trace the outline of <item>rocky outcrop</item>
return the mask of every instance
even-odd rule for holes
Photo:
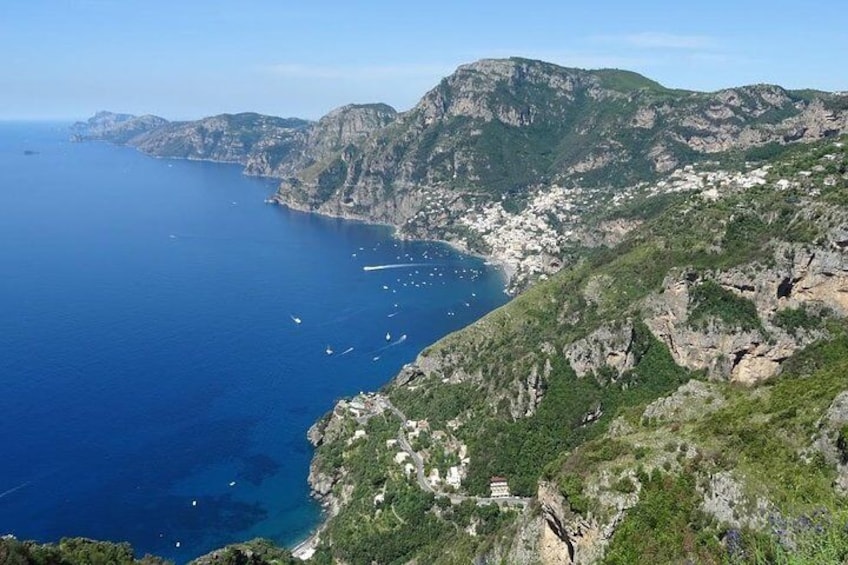
[[[129,142],[135,138],[168,125],[168,121],[161,117],[150,115],[136,116],[128,114],[121,114],[105,111],[101,111],[85,122],[77,122],[71,128],[73,141],[99,140],[122,144]]]
[[[289,550],[275,546],[270,540],[254,539],[247,542],[232,544],[216,550],[191,561],[189,565],[283,565],[301,562],[294,558]]]
[[[541,532],[539,544],[539,561],[546,565],[583,565],[597,562],[602,557],[616,526],[623,516],[623,507],[611,512],[610,518],[602,523],[593,518],[587,518],[574,513],[570,510],[567,500],[562,497],[555,485],[541,480],[537,495],[544,522]],[[632,502],[628,506],[632,506],[637,498],[634,494]]]
[[[828,463],[835,466],[837,471],[837,476],[834,482],[835,489],[843,496],[848,495],[848,389],[837,395],[819,422],[819,431],[812,446],[823,455]]]
[[[704,327],[694,327],[688,322],[691,309],[690,290],[693,284],[698,284],[696,275],[687,274],[672,276],[665,281],[663,291],[646,301],[646,323],[654,335],[667,345],[677,363],[693,370],[705,369],[713,378],[726,378],[748,384],[760,381],[777,373],[782,362],[798,349],[825,335],[819,329],[789,333],[773,323],[774,316],[782,309],[807,307],[813,310],[829,309],[844,316],[848,311],[848,265],[844,252],[833,239],[831,245],[813,248],[799,245],[780,244],[773,250],[773,265],[746,266],[710,275],[725,289],[754,303],[761,327],[746,330],[722,327],[717,320]]]
[[[545,388],[552,371],[552,367],[549,359],[546,359],[541,374],[538,365],[534,365],[525,379],[517,379],[511,388],[515,395],[509,399],[511,417],[515,420],[533,415],[544,396]]]
[[[579,377],[600,373],[604,369],[610,369],[619,375],[632,368],[635,363],[635,354],[633,347],[635,337],[632,322],[627,321],[617,325],[605,325],[594,331],[586,337],[575,341],[566,346],[563,353],[568,360],[572,368]]]
[[[706,484],[700,491],[703,497],[701,508],[705,513],[721,523],[736,528],[762,529],[766,524],[769,516],[775,513],[773,505],[765,497],[758,497],[753,500],[745,493],[744,484],[736,479],[731,471],[722,471],[710,475]]]
[[[715,389],[711,384],[696,380],[692,380],[679,387],[673,394],[658,399],[647,406],[642,415],[643,420],[655,422],[677,422],[681,423],[699,419],[704,415],[720,409],[725,405],[725,400],[722,394]]]

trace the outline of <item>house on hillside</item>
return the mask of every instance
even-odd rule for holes
[[[498,476],[493,476],[490,480],[490,489],[492,498],[504,498],[510,496],[509,486],[506,478]]]

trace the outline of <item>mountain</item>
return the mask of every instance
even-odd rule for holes
[[[848,136],[796,147],[758,167],[743,164],[688,169],[701,183],[686,185],[665,177],[654,184],[655,193],[622,203],[611,215],[641,210],[645,219],[613,246],[586,250],[580,260],[535,285],[502,308],[428,348],[380,392],[342,400],[308,434],[316,449],[309,480],[331,516],[316,547],[315,562],[444,563],[842,563],[848,556],[848,325]],[[489,499],[491,476],[505,479],[514,499]]]
[[[520,294],[507,305],[429,347],[380,391],[342,400],[308,431],[316,451],[308,476],[315,495],[325,504],[328,520],[310,543],[313,563],[840,563],[848,559],[848,147],[848,96],[759,85],[702,93],[668,89],[633,72],[568,69],[533,60],[483,60],[460,68],[425,95],[413,109],[399,114],[385,106],[346,107],[292,133],[292,148],[274,166],[260,160],[258,167],[283,178],[276,199],[297,208],[393,223],[401,236],[441,238],[485,253],[505,263]],[[156,126],[126,141],[136,147],[172,126]],[[494,476],[509,487],[512,497],[494,499],[490,491]],[[128,130],[133,118],[101,118],[100,122]]]
[[[237,162],[245,166],[245,173],[283,179],[274,200],[297,209],[394,225],[400,237],[444,240],[502,263],[511,275],[511,290],[519,291],[571,261],[576,249],[614,243],[634,225],[630,218],[602,224],[594,221],[612,199],[628,198],[663,176],[693,164],[727,160],[756,161],[777,156],[795,143],[829,138],[848,132],[848,95],[808,90],[787,90],[775,85],[751,85],[708,93],[669,89],[636,73],[619,70],[581,70],[528,59],[484,59],[461,67],[431,90],[411,110],[401,113],[384,104],[350,105],[337,109],[315,122],[247,114],[223,115],[192,122],[162,123],[151,118],[101,113],[78,127],[77,139],[105,139],[134,146],[151,155]]]
[[[183,158],[244,164],[246,174],[275,177],[288,177],[308,167],[391,122],[397,116],[393,108],[383,104],[347,105],[332,112],[315,123],[297,118],[280,118],[253,113],[224,114],[187,122],[170,122],[154,116],[137,116],[100,112],[86,122],[79,122],[72,127],[75,141],[102,140],[132,146],[149,155],[170,158]]]
[[[790,142],[815,140],[845,132],[848,127],[848,97],[812,91],[789,91],[774,85],[755,85],[707,93],[668,89],[636,73],[614,70],[587,71],[513,57],[505,60],[483,60],[460,67],[392,123],[342,151],[321,165],[307,169],[282,184],[277,197],[283,203],[324,213],[370,219],[399,226],[402,234],[418,237],[448,238],[474,247],[474,240],[464,237],[460,227],[469,210],[498,201],[507,210],[522,210],[533,194],[551,187],[621,187],[652,180],[679,167],[731,152],[754,157],[766,150],[775,151]]]
[[[102,140],[120,144],[124,144],[139,136],[164,126],[169,122],[163,118],[151,115],[138,116],[101,111],[97,113],[86,122],[77,122],[72,127],[72,137],[73,141]]]

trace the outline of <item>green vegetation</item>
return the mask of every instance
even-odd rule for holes
[[[701,443],[720,445],[721,456],[716,463],[720,468],[735,469],[747,476],[751,490],[766,497],[783,511],[793,515],[812,511],[819,507],[838,508],[845,506],[845,500],[838,497],[833,488],[834,469],[818,455],[800,456],[811,440],[819,431],[819,420],[836,395],[846,389],[845,376],[848,372],[848,338],[844,334],[832,341],[815,344],[796,356],[795,362],[788,363],[782,377],[760,388],[756,395],[734,390],[728,406],[716,412],[693,431]],[[820,365],[807,377],[796,371],[807,369],[804,358],[816,358]]]
[[[710,519],[699,510],[700,497],[695,488],[695,477],[690,474],[670,475],[656,470],[649,476],[643,474],[640,478],[642,486],[639,502],[627,512],[626,518],[617,529],[611,540],[604,562],[610,565],[640,563],[681,563],[688,562],[708,564],[722,562],[716,528]]]
[[[749,531],[739,532],[735,530],[729,531],[725,537],[725,543],[728,548],[727,561],[734,565],[750,564],[755,565],[835,565],[845,563],[848,558],[848,515],[841,513],[830,515],[825,511],[818,511],[809,516],[805,515],[791,522],[781,519],[776,520],[771,524],[773,532],[765,533]]]
[[[639,324],[634,329],[633,349],[636,359],[635,367],[619,376],[614,384],[595,378],[578,378],[563,361],[556,360],[545,396],[534,415],[514,422],[499,421],[486,428],[484,432],[468,440],[472,462],[465,485],[472,493],[483,494],[487,492],[489,477],[493,475],[507,475],[512,491],[528,497],[535,493],[536,484],[545,466],[561,453],[602,434],[611,420],[628,408],[671,392],[693,375],[674,364],[666,347],[654,338],[644,325]],[[589,424],[584,423],[584,417],[600,405],[603,413],[599,419]],[[603,449],[598,449],[601,456],[607,452]]]
[[[727,328],[748,331],[757,329],[762,330],[762,324],[758,316],[755,305],[748,299],[741,297],[710,280],[706,280],[690,289],[690,300],[691,308],[689,316],[689,324],[695,327],[706,328],[707,323],[711,320],[717,320],[723,323]]]
[[[831,314],[827,311],[821,312],[814,312],[804,305],[798,308],[786,308],[777,312],[774,316],[772,321],[776,325],[784,329],[793,336],[798,334],[799,330],[808,330],[806,331],[821,329],[825,326],[825,318]]]
[[[837,562],[846,558],[844,535],[848,502],[834,490],[837,470],[833,457],[848,461],[848,426],[824,430],[822,414],[847,386],[848,342],[843,321],[819,306],[778,310],[770,320],[761,320],[754,303],[717,283],[728,269],[753,280],[765,269],[793,262],[793,254],[831,247],[830,233],[846,224],[848,151],[828,141],[810,146],[771,145],[720,155],[742,170],[745,159],[768,160],[772,166],[766,184],[728,189],[715,201],[688,193],[639,198],[627,207],[600,212],[598,219],[636,219],[642,223],[617,247],[578,251],[580,260],[472,326],[437,343],[425,353],[427,370],[408,386],[389,385],[384,392],[410,419],[428,419],[431,429],[412,441],[430,467],[443,470],[459,461],[435,432],[443,431],[468,447],[470,462],[461,491],[486,496],[491,475],[505,475],[514,494],[533,496],[542,477],[556,486],[570,512],[602,521],[617,511],[609,498],[628,506],[605,555],[608,562],[790,563]],[[368,141],[377,151],[369,157],[398,165],[420,186],[440,185],[478,194],[481,202],[498,198],[508,209],[523,207],[528,186],[562,181],[575,164],[612,155],[610,162],[578,176],[581,186],[630,183],[657,174],[648,154],[660,141],[680,163],[699,159],[685,143],[669,141],[667,124],[628,127],[638,110],[665,104],[674,116],[703,114],[715,100],[711,95],[674,92],[634,74],[604,70],[591,77],[575,70],[553,69],[563,79],[597,79],[612,92],[600,101],[578,88],[566,99],[547,83],[522,76],[499,83],[478,100],[481,114],[505,112],[501,120],[451,116],[426,122],[415,110]],[[515,512],[466,500],[457,504],[421,490],[414,477],[407,477],[386,442],[397,437],[399,421],[390,413],[371,417],[366,426],[348,417],[317,451],[316,469],[334,479],[333,494],[345,503],[324,534],[314,562],[465,563],[504,545],[517,529]],[[647,406],[701,375],[678,366],[667,346],[641,320],[655,314],[645,299],[660,300],[668,282],[689,284],[688,325],[723,334],[757,330],[768,340],[763,322],[771,322],[793,335],[824,338],[782,362],[780,376],[750,389],[719,382],[694,381],[687,390],[707,390],[706,396],[675,394],[680,412],[660,402],[651,405],[653,417],[643,417]],[[308,171],[318,188],[310,194],[322,203],[364,169],[365,152],[354,148],[349,159],[328,158]],[[593,341],[601,330],[626,336],[625,344],[579,376],[567,361],[567,349],[580,339],[591,354],[604,349]],[[701,503],[717,476],[735,486],[728,506],[738,528],[706,516]],[[463,91],[446,78],[433,93],[445,108]],[[389,167],[375,183],[392,197],[399,169]],[[743,104],[755,104],[764,86],[737,90]],[[774,120],[793,114],[795,108],[779,107],[760,120]],[[671,128],[682,140],[699,134],[695,128]],[[814,443],[819,440],[834,443],[827,455]],[[352,440],[354,430],[363,427],[367,436]],[[627,358],[626,370],[609,358]],[[468,80],[491,80],[472,71]],[[815,527],[797,526],[806,517]],[[795,97],[818,97],[813,93],[794,93]]]
[[[159,558],[147,555],[140,559],[136,560],[130,545],[126,543],[116,543],[102,542],[81,538],[64,538],[57,544],[40,545],[32,542],[22,542],[11,538],[1,537],[0,542],[0,563],[7,565],[165,565],[165,561]]]
[[[660,93],[673,92],[657,82],[647,78],[635,72],[617,69],[601,69],[593,72],[599,77],[602,87],[612,90],[628,93],[639,90],[647,90]]]
[[[275,546],[271,541],[263,539],[255,539],[248,542],[233,544],[192,561],[189,565],[298,565],[303,562],[293,556],[289,550]]]

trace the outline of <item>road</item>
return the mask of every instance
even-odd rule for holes
[[[410,457],[416,469],[416,476],[419,487],[426,492],[442,496],[439,492],[435,491],[426,478],[424,471],[424,463],[419,454],[413,450],[404,433],[404,428],[407,418],[389,399],[381,395],[377,399],[384,409],[389,410],[400,420],[401,424],[397,438],[398,444]],[[514,504],[526,507],[532,499],[523,497],[480,497],[457,494],[444,494],[451,500],[452,504],[458,504],[466,500],[474,500],[478,506],[494,503],[499,504]]]

